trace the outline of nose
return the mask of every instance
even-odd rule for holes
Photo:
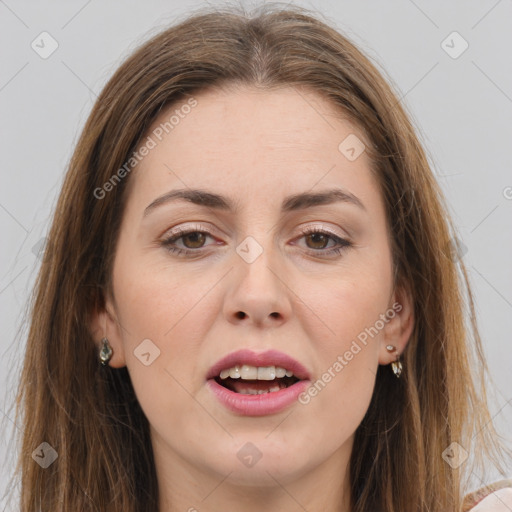
[[[278,260],[278,254],[274,250],[266,248],[260,252],[263,248],[253,239],[248,241],[248,245],[240,244],[239,249],[234,257],[234,269],[229,274],[229,284],[224,303],[224,313],[229,322],[236,324],[244,323],[253,325],[260,328],[265,327],[276,327],[284,323],[290,318],[292,307],[290,299],[292,292],[286,277],[286,272]],[[252,253],[252,257],[246,257],[244,251],[248,247]],[[258,247],[256,254],[260,254],[254,259],[255,251]]]

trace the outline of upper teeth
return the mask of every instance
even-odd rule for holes
[[[225,379],[229,377],[236,379],[240,378],[243,380],[273,380],[276,378],[291,377],[293,376],[293,372],[281,367],[270,366],[266,367],[259,367],[247,365],[237,365],[231,368],[220,371],[220,378]]]

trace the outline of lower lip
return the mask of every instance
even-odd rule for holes
[[[206,384],[220,402],[227,408],[233,412],[247,416],[262,416],[277,413],[283,410],[297,400],[299,395],[306,390],[310,383],[310,380],[301,380],[288,387],[275,392],[270,392],[259,395],[252,395],[237,393],[230,390],[217,383],[214,379],[209,379]]]

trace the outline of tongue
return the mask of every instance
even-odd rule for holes
[[[270,389],[280,385],[284,380],[277,378],[271,381],[259,380],[252,380],[234,379],[228,378],[225,382],[226,387],[231,390],[240,393],[247,390],[256,391],[262,390],[268,392]]]

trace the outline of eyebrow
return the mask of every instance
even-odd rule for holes
[[[147,216],[150,212],[162,205],[178,200],[185,200],[197,205],[219,210],[237,213],[239,209],[236,203],[227,197],[214,193],[198,189],[191,189],[179,189],[168,192],[152,201],[145,209],[143,217]],[[366,211],[366,209],[364,205],[357,196],[343,189],[336,188],[314,193],[307,192],[291,195],[284,199],[281,206],[281,212],[284,213],[301,210],[321,205],[325,205],[340,202],[352,204]]]

